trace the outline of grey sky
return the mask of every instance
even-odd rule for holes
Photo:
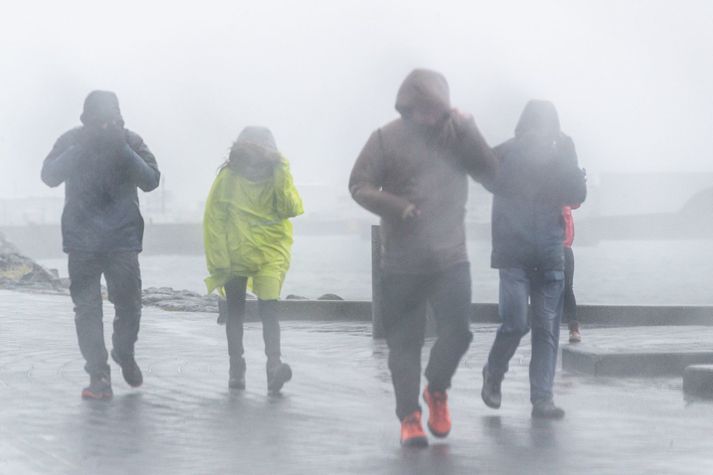
[[[272,128],[282,152],[292,161],[297,183],[328,183],[344,187],[354,159],[371,130],[394,117],[393,102],[400,81],[414,66],[440,69],[450,81],[454,105],[471,112],[492,146],[509,137],[525,101],[534,97],[552,99],[560,110],[563,127],[576,141],[582,164],[593,174],[609,171],[713,171],[713,1],[681,1],[367,1],[148,2],[131,0],[112,3],[70,0],[59,2],[13,2],[4,6],[0,27],[0,197],[61,195],[61,190],[49,190],[39,180],[40,163],[59,134],[77,124],[83,99],[92,88],[117,91],[128,127],[140,133],[156,155],[170,189],[179,194],[179,203],[191,206],[203,198],[230,143],[244,125],[263,124]]]

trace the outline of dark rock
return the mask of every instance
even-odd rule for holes
[[[58,274],[47,270],[28,257],[21,254],[16,247],[7,241],[1,233],[0,236],[0,288],[19,290],[25,290],[43,292],[60,292],[65,293],[68,287],[62,279],[59,279]]]
[[[319,297],[317,300],[324,300],[339,301],[343,301],[344,299],[336,294],[328,293]]]
[[[177,290],[167,287],[159,288],[147,288],[143,290],[142,300],[144,305],[156,307],[170,311],[197,312],[205,312],[214,313],[218,312],[219,307],[217,295],[202,295],[196,292],[185,290]]]
[[[285,297],[285,300],[309,300],[305,297],[292,294],[290,294]]]

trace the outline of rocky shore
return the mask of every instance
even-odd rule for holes
[[[17,248],[0,233],[0,288],[4,289],[50,293],[68,293],[69,282],[65,279],[60,279],[57,273],[52,272],[44,268],[28,257],[21,254]]]
[[[65,278],[60,278],[56,271],[46,269],[30,258],[24,255],[0,233],[0,289],[19,291],[32,293],[55,294],[69,295],[69,280]],[[196,292],[185,290],[178,290],[168,287],[150,287],[143,290],[142,300],[144,305],[163,309],[169,311],[219,313],[220,300],[217,295],[202,295]],[[316,300],[343,300],[336,294],[324,294]],[[288,295],[286,300],[307,300],[304,296]],[[255,299],[253,295],[248,295],[248,299]]]

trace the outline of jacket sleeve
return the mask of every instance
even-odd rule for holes
[[[354,200],[360,205],[371,212],[381,217],[399,219],[410,204],[408,200],[383,190],[382,186],[384,181],[385,169],[381,133],[378,129],[372,134],[358,157],[352,170],[349,182],[349,190]]]
[[[138,134],[129,131],[127,134],[127,145],[123,151],[129,163],[130,173],[137,186],[143,191],[148,192],[157,188],[160,182],[160,172],[155,157]]]
[[[288,161],[282,157],[275,171],[275,199],[274,201],[275,211],[280,218],[285,219],[294,217],[304,213],[302,200],[294,184],[292,175],[291,175]]]
[[[212,186],[205,205],[203,226],[204,236],[204,246],[208,271],[212,275],[219,277],[224,274],[227,275],[230,267],[230,260],[228,250],[227,232],[228,202],[221,199],[222,172],[217,177]]]
[[[465,118],[458,115],[453,115],[451,120],[455,128],[457,143],[457,152],[465,169],[473,179],[482,183],[491,182],[495,175],[497,166],[497,161],[493,151],[484,139],[472,117]]]
[[[59,138],[44,161],[41,173],[41,178],[44,183],[51,187],[57,187],[69,178],[76,169],[81,160],[82,154],[81,146],[77,144],[74,138],[74,133],[70,131]]]
[[[558,143],[558,158],[553,165],[553,170],[549,175],[550,183],[545,187],[553,193],[551,199],[562,205],[579,205],[585,201],[587,193],[585,175],[583,171],[579,168],[577,156],[574,144],[571,138],[564,136]]]
[[[480,180],[481,184],[489,191],[494,194],[496,193],[500,193],[504,187],[503,184],[503,173],[501,164],[502,162],[507,142],[506,142],[491,149],[495,163],[495,167],[490,171],[492,172],[482,175]]]

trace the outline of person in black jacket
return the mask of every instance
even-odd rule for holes
[[[125,129],[116,94],[108,91],[92,91],[86,99],[81,117],[82,126],[72,129],[59,138],[44,162],[41,177],[50,188],[65,183],[65,205],[62,217],[63,250],[67,253],[71,296],[75,306],[75,320],[80,350],[86,361],[85,370],[90,374],[90,384],[81,392],[84,398],[107,399],[112,397],[110,369],[103,335],[101,277],[103,273],[107,284],[109,299],[115,306],[112,358],[121,366],[123,376],[132,387],[140,387],[144,378],[134,358],[134,346],[138,335],[141,312],[141,281],[138,255],[142,248],[144,222],[139,209],[137,187],[147,192],[159,186],[160,174],[155,158],[138,134]]]
[[[521,339],[531,329],[528,320],[528,302],[532,307],[532,353],[530,367],[531,401],[533,405],[532,417],[562,418],[565,411],[554,405],[552,390],[555,373],[564,290],[564,225],[562,217],[563,206],[581,203],[586,197],[585,175],[579,167],[573,141],[561,131],[557,112],[552,102],[532,100],[526,105],[515,131],[515,137],[493,149],[499,161],[495,178],[485,184],[494,194],[492,214],[492,267],[499,269],[500,281],[499,312],[502,321],[483,371],[484,380],[481,395],[486,405],[498,409],[501,404],[501,382]]]

